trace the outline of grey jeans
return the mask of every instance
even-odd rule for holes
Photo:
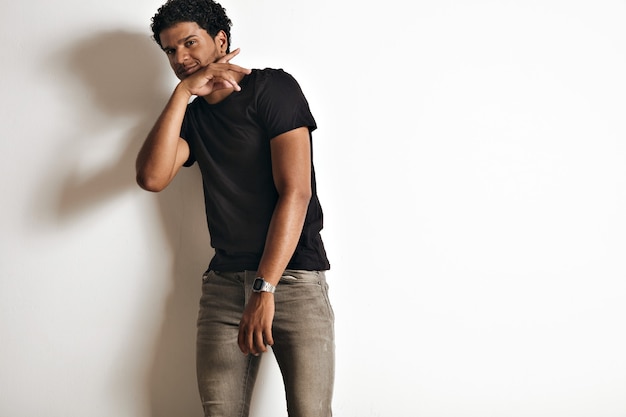
[[[274,343],[272,348],[282,374],[285,387],[288,413],[290,417],[330,417],[334,378],[334,315],[328,296],[328,287],[323,271],[285,270],[275,293],[275,315],[272,328]],[[252,392],[262,356],[244,355],[239,349],[237,341],[239,323],[256,275],[255,271],[231,272],[208,271],[204,274],[197,327],[197,369],[198,385],[205,416],[218,417],[248,417]]]

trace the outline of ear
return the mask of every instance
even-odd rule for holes
[[[220,51],[220,52],[227,53],[227,52],[229,48],[228,42],[228,38],[226,34],[223,30],[220,30],[216,35],[214,39],[217,47]]]

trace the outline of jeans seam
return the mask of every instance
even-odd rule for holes
[[[243,383],[243,388],[244,396],[243,401],[244,401],[241,405],[239,416],[241,417],[245,417],[246,415],[247,404],[246,403],[248,400],[248,389],[250,374],[252,367],[252,360],[250,356],[249,356],[247,361],[245,377]]]

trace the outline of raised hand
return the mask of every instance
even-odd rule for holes
[[[180,86],[187,90],[191,95],[204,96],[208,95],[217,90],[232,88],[236,91],[240,91],[241,89],[238,83],[245,75],[250,74],[251,70],[228,62],[240,53],[240,49],[238,48],[216,61],[190,75],[180,82]]]

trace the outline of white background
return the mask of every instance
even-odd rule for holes
[[[319,125],[314,137],[319,193],[326,215],[325,240],[333,268],[328,275],[336,315],[337,371],[334,407],[335,416],[506,417],[626,417],[626,44],[626,1],[517,0],[503,1],[364,1],[224,0],[233,23],[233,46],[243,48],[235,62],[248,67],[282,67],[299,80]],[[1,72],[0,83],[1,228],[0,267],[0,415],[8,417],[144,417],[201,416],[195,383],[194,336],[200,277],[211,255],[203,212],[198,170],[185,169],[168,190],[156,195],[141,190],[134,184],[134,160],[137,150],[176,82],[157,46],[150,40],[149,21],[161,2],[156,0],[121,1],[36,0],[29,2],[3,1],[0,7]],[[278,417],[286,415],[280,377],[272,356],[266,356],[251,415]]]

